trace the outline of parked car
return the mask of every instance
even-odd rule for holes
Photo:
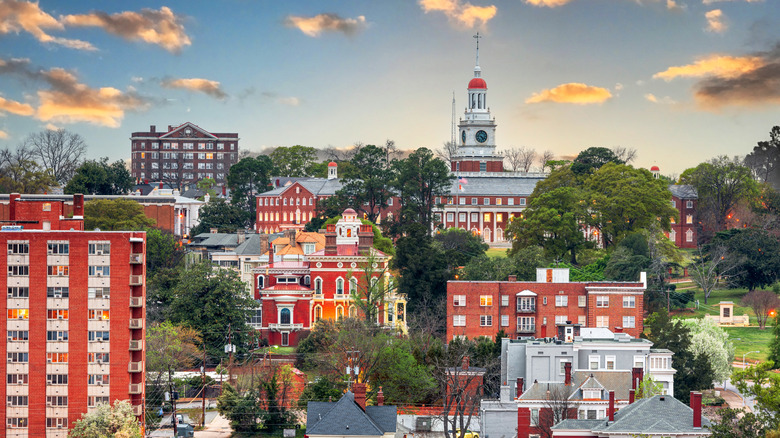
[[[469,430],[466,430],[464,434],[463,433],[462,438],[479,438],[479,434],[477,432],[473,432]],[[457,430],[456,431],[456,437],[461,437],[461,430],[459,429]]]

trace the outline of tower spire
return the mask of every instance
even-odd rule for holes
[[[474,70],[474,77],[480,77],[481,67],[480,69],[479,62],[479,39],[484,37],[477,32],[473,37],[476,41],[476,62]]]

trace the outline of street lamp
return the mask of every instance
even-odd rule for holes
[[[743,361],[742,359],[743,365],[743,369],[747,368],[746,367],[746,364],[745,359],[748,354],[754,353],[758,353],[761,351],[749,351],[751,352],[744,353],[743,356]]]

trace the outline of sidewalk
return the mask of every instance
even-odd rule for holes
[[[738,394],[730,390],[718,389],[720,391],[720,395],[725,401],[730,408],[737,409],[745,408],[750,412],[750,407],[745,405],[742,397]]]
[[[195,432],[195,438],[229,438],[232,434],[232,430],[229,423],[229,420],[218,414],[205,428],[205,430]]]

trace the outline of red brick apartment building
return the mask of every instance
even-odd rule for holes
[[[646,288],[646,277],[643,272],[639,282],[569,282],[569,269],[559,268],[539,268],[536,282],[503,281],[449,281],[447,289],[447,339],[450,340],[457,336],[472,338],[482,336],[493,338],[502,329],[513,338],[532,337],[541,338],[558,336],[556,325],[565,324],[570,321],[583,327],[604,327],[616,332],[623,332],[637,338],[643,330],[643,295]]]
[[[6,384],[0,386],[6,404],[2,406],[5,437],[66,437],[68,429],[85,413],[92,411],[97,405],[123,399],[130,402],[139,421],[143,421],[145,386],[144,347],[145,325],[145,232],[115,232],[83,231],[83,195],[75,195],[73,201],[73,217],[65,218],[63,201],[30,200],[13,193],[10,197],[9,216],[0,230],[0,245],[8,250],[0,252],[0,261],[8,268],[0,275],[7,288],[7,299],[1,303],[7,320],[2,329],[6,334],[7,343],[2,345],[7,361],[2,363],[2,374],[6,376]]]

